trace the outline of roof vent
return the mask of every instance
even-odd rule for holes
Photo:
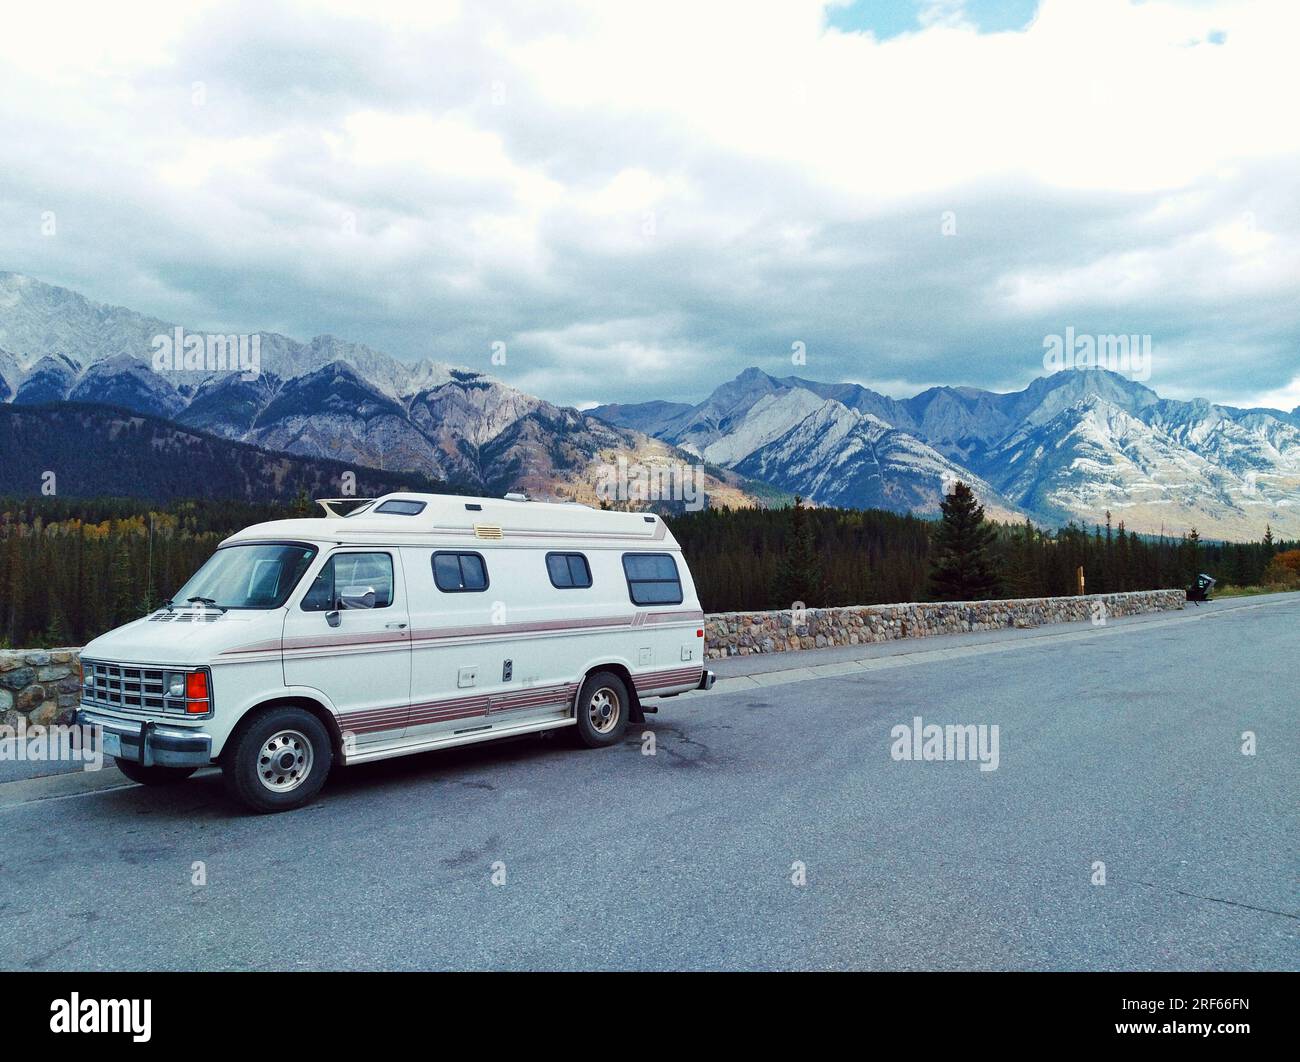
[[[372,502],[374,498],[344,497],[346,498],[316,499],[316,504],[322,506],[328,518],[340,518],[350,514],[337,511],[336,506],[346,504],[355,508],[360,508],[362,503]]]
[[[526,494],[518,492],[509,492],[504,495],[504,500],[519,502],[525,502],[529,500]]]
[[[481,524],[474,524],[474,532],[476,537],[480,539],[495,540],[499,540],[503,538],[503,530],[499,525]]]

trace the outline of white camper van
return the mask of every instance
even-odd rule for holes
[[[104,748],[129,778],[153,785],[181,781],[200,766],[220,765],[231,794],[258,812],[287,810],[314,797],[334,763],[352,764],[558,728],[569,728],[583,745],[600,748],[621,742],[627,722],[642,722],[645,700],[713,686],[713,674],[704,668],[703,614],[678,544],[659,516],[525,500],[400,493],[369,500],[322,500],[326,516],[256,524],[228,538],[163,609],[95,639],[84,648],[80,723],[102,727]]]

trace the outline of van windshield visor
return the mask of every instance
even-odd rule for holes
[[[281,607],[316,555],[316,548],[289,544],[247,544],[220,548],[172,598],[180,605],[192,598],[208,599],[222,609],[271,609]]]

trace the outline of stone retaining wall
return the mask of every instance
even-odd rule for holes
[[[0,650],[0,725],[17,726],[21,717],[31,724],[71,723],[80,697],[79,648],[61,648],[45,650]]]
[[[796,625],[792,610],[711,614],[705,617],[706,657],[712,660],[728,656],[864,644],[908,638],[1086,620],[1099,623],[1108,618],[1184,608],[1186,598],[1183,590],[1154,591],[1066,597],[947,603],[914,603],[806,609]]]
[[[1186,595],[1180,589],[1118,594],[958,603],[917,603],[808,609],[795,626],[792,610],[711,614],[705,617],[706,655],[710,660],[735,655],[853,645],[933,635],[1106,618],[1184,608]],[[0,650],[0,725],[17,726],[21,716],[30,724],[71,723],[79,698],[78,648],[42,650]]]

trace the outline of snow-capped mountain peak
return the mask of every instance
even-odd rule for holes
[[[1272,409],[1241,410],[1204,401],[1182,402],[1164,399],[1142,383],[1105,370],[1063,372],[1036,379],[1020,392],[1000,393],[965,387],[933,387],[907,400],[890,399],[857,385],[815,383],[795,378],[779,379],[752,368],[718,389],[701,404],[657,420],[637,405],[594,410],[618,423],[629,417],[660,438],[685,446],[706,437],[703,453],[708,459],[828,504],[875,504],[926,511],[936,499],[919,485],[960,475],[995,508],[1054,523],[1072,519],[1089,523],[1102,521],[1108,508],[1136,531],[1185,530],[1194,525],[1205,536],[1259,537],[1266,522],[1289,534],[1300,530],[1300,426],[1290,414]],[[872,421],[848,419],[866,408]],[[827,400],[814,409],[810,394]]]

